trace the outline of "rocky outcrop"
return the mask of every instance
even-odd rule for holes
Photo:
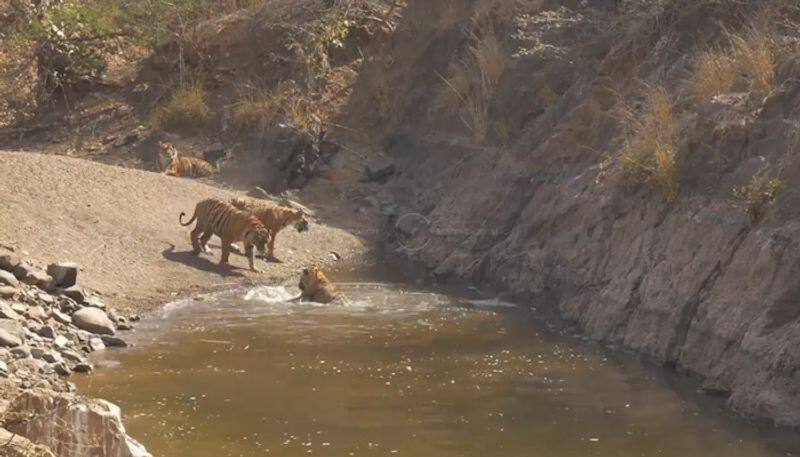
[[[143,446],[127,435],[120,416],[120,411],[117,406],[103,400],[86,399],[71,393],[60,393],[43,389],[29,389],[20,394],[12,403],[6,414],[10,418],[5,425],[9,431],[23,436],[32,442],[46,447],[51,450],[59,457],[84,457],[88,455],[94,455],[106,457],[149,457],[150,455]]]
[[[4,457],[55,457],[52,451],[45,446],[36,444],[23,436],[9,431],[0,427],[0,454]]]

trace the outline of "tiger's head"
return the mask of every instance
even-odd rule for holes
[[[251,229],[245,234],[245,238],[248,243],[254,245],[258,252],[262,254],[266,252],[266,245],[270,238],[270,233],[258,219],[248,214],[248,224]]]
[[[309,224],[303,212],[297,209],[287,208],[290,214],[290,218],[287,218],[286,225],[288,225],[294,221],[294,226],[298,233],[301,233],[309,230]]]
[[[298,286],[303,292],[303,296],[312,296],[319,290],[329,286],[330,282],[324,274],[316,267],[312,266],[313,267],[304,268],[302,271]]]
[[[157,157],[157,164],[161,170],[166,170],[172,163],[177,156],[177,150],[171,143],[160,141],[159,144],[159,149]]]

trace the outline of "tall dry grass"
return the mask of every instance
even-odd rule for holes
[[[463,55],[451,62],[447,77],[442,76],[444,86],[439,93],[436,104],[439,109],[451,114],[467,114],[464,122],[478,141],[484,142],[492,126],[489,112],[498,84],[510,61],[510,57],[492,27],[485,21],[477,21],[473,31],[469,33],[469,43]]]
[[[156,109],[151,117],[151,121],[155,126],[167,130],[177,130],[201,127],[210,119],[212,114],[207,102],[207,93],[201,83],[187,83],[173,91],[166,103]]]
[[[636,184],[649,184],[658,187],[667,201],[672,202],[677,199],[680,189],[680,177],[676,159],[678,134],[678,122],[674,112],[673,103],[665,89],[661,87],[649,87],[645,96],[643,108],[640,112],[629,105],[622,108],[620,112],[624,129],[624,138],[620,156],[622,171],[629,182]]]
[[[688,82],[691,93],[696,100],[710,100],[717,96],[731,91],[738,78],[738,74],[735,62],[726,52],[706,52],[700,55],[694,63],[692,72]]]

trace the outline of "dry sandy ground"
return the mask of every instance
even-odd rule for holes
[[[101,294],[107,302],[123,310],[141,311],[163,302],[176,295],[242,283],[282,283],[295,280],[298,270],[304,265],[329,259],[329,251],[335,251],[345,256],[363,252],[363,242],[345,231],[312,223],[309,231],[301,234],[288,228],[279,235],[276,245],[276,254],[284,263],[267,263],[257,258],[257,266],[265,272],[258,274],[249,272],[245,257],[231,255],[232,268],[219,268],[219,239],[210,242],[213,252],[196,257],[190,253],[189,228],[178,226],[178,215],[183,211],[191,215],[196,201],[214,196],[227,198],[238,194],[193,180],[168,177],[155,173],[104,165],[94,162],[57,156],[28,153],[0,152],[0,245],[11,248],[42,266],[54,261],[75,261],[81,266],[79,284]]]

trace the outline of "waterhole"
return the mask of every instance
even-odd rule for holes
[[[93,360],[99,367],[93,375],[76,379],[82,393],[107,399],[122,406],[128,431],[157,456],[420,456],[545,457],[590,456],[745,457],[794,455],[799,448],[796,435],[743,421],[725,409],[724,402],[698,394],[695,382],[547,328],[527,307],[390,281],[341,283],[340,289],[350,298],[350,306],[323,306],[286,300],[300,292],[290,286],[238,290],[172,303],[142,322],[133,336],[136,348],[106,351]]]

